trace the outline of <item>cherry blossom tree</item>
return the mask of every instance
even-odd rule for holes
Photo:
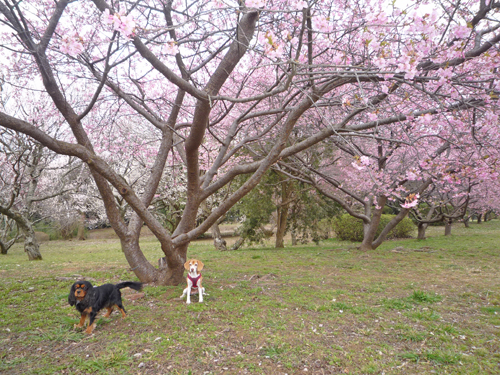
[[[210,229],[237,202],[258,184],[264,174],[275,164],[335,137],[374,137],[382,129],[389,129],[383,135],[397,141],[406,130],[411,138],[425,137],[451,121],[465,131],[471,122],[462,120],[475,111],[480,118],[494,117],[498,102],[498,2],[485,0],[454,3],[413,1],[410,5],[367,0],[283,1],[250,0],[180,1],[165,0],[111,1],[29,0],[19,3],[1,0],[2,82],[16,92],[0,116],[0,126],[28,135],[58,154],[78,157],[86,163],[99,190],[111,224],[120,238],[125,256],[140,281],[162,284],[180,283],[189,242]],[[169,174],[179,168],[185,177],[173,179],[184,187],[186,198],[179,224],[170,233],[150,210],[164,173]],[[51,104],[44,106],[41,116],[56,116],[72,138],[59,137],[40,128],[36,118],[27,120],[16,115],[16,105],[27,98],[30,91],[38,93],[31,105],[50,98]],[[107,159],[118,152],[123,159],[136,152],[146,152],[141,187],[137,188]],[[138,240],[143,223],[157,236],[168,266],[159,270],[149,263],[140,249]],[[203,204],[241,174],[249,175],[244,184],[229,195],[198,223]],[[130,220],[123,220],[114,195],[118,193],[133,211]],[[124,122],[143,136],[116,135]],[[379,202],[385,198],[379,190],[372,198]],[[108,136],[117,136],[111,143]]]
[[[63,170],[54,167],[54,161],[58,156],[50,152],[39,143],[33,141],[21,134],[15,133],[9,130],[3,129],[0,133],[0,164],[2,171],[0,178],[0,214],[3,224],[1,228],[3,233],[0,243],[2,254],[6,254],[13,243],[8,237],[13,233],[17,233],[14,238],[24,237],[24,248],[29,260],[41,260],[42,256],[39,249],[39,245],[32,224],[45,218],[40,212],[40,206],[49,201],[53,204],[54,199],[70,191],[74,191],[76,185],[74,175],[71,179],[67,177],[75,167],[65,162]]]

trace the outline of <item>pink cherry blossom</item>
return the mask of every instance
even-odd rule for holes
[[[301,0],[297,0],[291,4],[297,8],[295,9],[297,9],[301,10],[308,7],[307,1]]]
[[[405,199],[405,203],[400,206],[407,209],[409,209],[415,207],[418,205],[418,200],[420,197],[420,195],[418,194],[411,194]]]
[[[66,37],[61,41],[60,50],[62,52],[71,56],[75,57],[79,54],[83,52],[84,48],[82,43],[79,37],[77,35],[73,37]]]
[[[245,3],[246,6],[250,8],[260,8],[265,6],[265,0],[246,0]]]

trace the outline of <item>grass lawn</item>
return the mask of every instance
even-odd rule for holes
[[[466,229],[457,225],[449,237],[443,237],[444,228],[430,228],[425,242],[412,239],[388,242],[373,252],[359,252],[355,244],[328,240],[317,246],[313,244],[276,250],[271,247],[258,247],[223,253],[214,250],[208,240],[191,244],[189,255],[205,261],[203,284],[209,294],[204,303],[198,304],[196,295],[191,306],[178,299],[185,285],[173,287],[145,287],[145,296],[132,301],[132,289],[122,290],[128,315],[125,320],[115,311],[109,319],[100,314],[94,334],[89,336],[72,327],[80,320],[77,311],[67,303],[68,292],[73,282],[82,276],[96,284],[137,279],[129,269],[116,239],[97,239],[82,241],[53,241],[42,244],[43,261],[29,262],[19,243],[0,259],[0,373],[11,374],[355,374],[500,374],[500,221],[492,221]],[[151,237],[143,237],[141,247],[152,262],[162,255],[158,243]]]

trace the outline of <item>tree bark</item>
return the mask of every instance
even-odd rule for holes
[[[10,248],[15,242],[18,237],[16,237],[6,242],[1,240],[0,241],[0,254],[5,255],[7,255],[8,251]]]
[[[28,225],[24,226],[20,224],[20,227],[25,236],[24,243],[24,249],[28,256],[29,260],[42,260],[42,256],[39,249],[39,245],[35,235],[35,233],[31,226],[31,224],[27,223]]]
[[[470,217],[465,217],[463,223],[464,221],[464,226],[467,228],[471,227],[470,226]]]
[[[80,240],[85,240],[85,215],[84,213],[80,213],[80,217],[78,221],[78,230],[77,239]]]
[[[222,251],[227,251],[227,244],[225,240],[223,239],[218,223],[215,223],[212,227],[212,237],[214,241],[214,246],[217,250]]]
[[[240,237],[233,246],[231,246],[230,250],[236,250],[240,248],[243,244],[245,240],[243,237]]]
[[[445,231],[444,235],[446,236],[451,235],[452,224],[452,220],[446,220],[445,223]]]
[[[297,239],[296,231],[293,227],[291,231],[291,236],[292,246],[296,246],[298,242]]]
[[[428,226],[428,224],[420,222],[418,224],[418,234],[417,239],[420,240],[425,240],[426,238],[426,230]]]
[[[383,209],[387,201],[387,196],[380,196],[377,201],[377,205],[381,208],[375,209],[371,219],[369,223],[364,223],[364,237],[360,249],[363,251],[373,250],[379,246],[374,246],[374,241],[375,235],[379,225]]]
[[[16,222],[20,231],[24,237],[24,248],[29,260],[42,260],[42,256],[39,249],[39,245],[35,235],[34,231],[30,222],[23,215],[8,208],[0,206],[0,213],[8,217]]]
[[[0,254],[5,255],[9,252],[8,251],[12,246],[20,237],[18,228],[15,236],[9,240],[7,240],[11,233],[13,229],[13,225],[14,221],[5,215],[4,214],[3,221],[3,229],[0,238]]]
[[[287,222],[289,211],[290,202],[290,198],[292,193],[291,184],[289,181],[281,181],[281,199],[282,203],[278,206],[277,211],[277,224],[276,235],[275,248],[284,248],[284,239],[286,232]]]

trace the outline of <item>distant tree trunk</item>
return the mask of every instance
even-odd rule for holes
[[[17,212],[13,211],[9,208],[0,206],[0,213],[10,218],[16,222],[20,231],[24,237],[24,248],[29,260],[42,260],[42,256],[39,249],[39,245],[35,235],[34,231],[30,222],[24,216]]]
[[[470,222],[469,224],[470,217],[464,217],[464,220],[463,221],[466,228],[469,228],[470,226]]]
[[[452,224],[452,220],[446,220],[445,223],[445,236],[451,235]]]
[[[226,242],[222,237],[222,236],[218,223],[215,223],[211,228],[212,232],[212,236],[214,241],[214,245],[217,250],[222,251],[228,251]]]
[[[39,245],[34,232],[30,224],[26,227],[20,226],[21,229],[25,236],[24,245],[25,252],[27,253],[29,260],[42,260],[42,256],[39,250]]]
[[[485,213],[484,216],[484,221],[486,222],[490,220],[490,217],[491,211],[489,211]]]
[[[281,211],[278,215],[278,221],[277,225],[276,238],[275,247],[278,248],[284,248],[284,238],[286,231],[286,223],[288,215],[288,204],[287,207],[283,207],[277,211]]]
[[[292,184],[288,181],[283,181],[281,184],[282,191],[281,198],[282,203],[278,206],[277,211],[277,220],[276,239],[275,248],[284,248],[284,238],[286,231],[290,202],[290,198],[292,194]]]
[[[80,240],[85,240],[85,215],[82,211],[82,213],[80,213],[80,218],[78,222],[78,230],[77,239]]]
[[[292,228],[291,232],[291,236],[292,246],[298,245],[297,244],[297,239],[296,230]]]
[[[236,250],[240,248],[243,244],[245,240],[243,237],[240,237],[233,246],[231,246],[230,250]]]
[[[481,224],[482,222],[482,214],[480,214],[482,213],[478,214],[477,221],[478,224]]]
[[[14,221],[3,214],[2,219],[3,220],[2,227],[2,232],[0,235],[0,254],[6,255],[11,246],[20,238],[19,230],[16,231],[16,235],[9,240],[8,239],[11,235],[11,234],[14,229]]]
[[[14,244],[17,237],[6,242],[1,240],[0,241],[0,252],[2,255],[6,255],[11,246]]]
[[[418,234],[417,239],[422,240],[426,239],[426,229],[428,226],[428,224],[419,222],[418,225]]]

